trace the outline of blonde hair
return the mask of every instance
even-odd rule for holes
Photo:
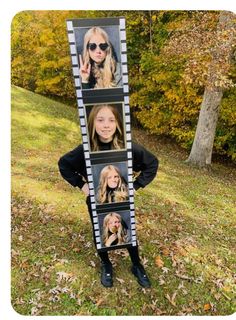
[[[120,215],[117,213],[113,212],[106,215],[103,222],[103,241],[106,247],[108,245],[106,244],[111,234],[110,230],[109,229],[109,224],[110,218],[115,217],[119,220],[120,224],[116,234],[117,234],[117,241],[118,239],[117,245],[127,243],[127,237],[128,239],[127,231],[122,224],[122,219]]]
[[[103,63],[102,67],[98,65],[92,61],[91,70],[92,74],[94,77],[96,82],[95,84],[95,88],[105,88],[116,87],[116,84],[114,78],[114,74],[116,70],[116,62],[114,58],[113,57],[112,50],[112,46],[109,40],[109,38],[105,30],[99,27],[93,27],[87,31],[84,37],[83,58],[83,60],[86,65],[90,63],[91,63],[90,53],[89,52],[88,45],[90,40],[93,35],[99,34],[109,46],[106,50],[106,56],[103,62]]]
[[[116,108],[111,105],[107,105],[103,104],[105,105],[97,105],[93,106],[88,118],[88,128],[90,140],[90,145],[91,151],[99,151],[99,137],[96,131],[95,126],[95,120],[98,113],[102,108],[106,108],[110,109],[113,114],[114,114],[116,122],[116,131],[114,134],[111,144],[111,149],[120,149],[124,148],[124,144],[123,140],[124,136],[122,119],[121,118],[120,114]]]
[[[98,203],[102,203],[121,202],[127,200],[128,196],[128,190],[127,185],[122,177],[120,172],[118,168],[112,165],[109,165],[104,167],[101,171],[99,180],[99,184],[97,194],[97,199]],[[114,191],[112,189],[109,193],[108,190],[108,177],[109,173],[112,169],[113,170],[119,175],[119,179],[118,184]]]

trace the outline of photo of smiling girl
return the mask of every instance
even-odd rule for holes
[[[122,104],[118,105],[113,105],[103,104],[93,106],[89,114],[88,119],[88,130],[90,141],[90,148],[91,152],[104,150],[111,150],[118,149],[116,150],[124,149],[125,144],[124,139],[124,133],[122,117],[121,115],[122,111]]]

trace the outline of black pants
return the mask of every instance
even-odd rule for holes
[[[140,264],[140,259],[138,249],[138,245],[130,247],[127,248],[127,249],[129,253],[131,260],[134,265],[136,265]],[[91,208],[90,197],[88,196],[86,200],[86,205],[87,203],[88,210],[92,224],[93,231],[93,235],[95,247],[96,249],[96,241],[94,228],[93,223],[92,209]],[[101,260],[101,262],[106,263],[110,263],[109,256],[108,252],[99,252],[98,250],[98,254]]]

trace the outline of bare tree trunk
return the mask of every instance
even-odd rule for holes
[[[190,154],[186,162],[202,167],[209,166],[211,163],[214,140],[220,105],[223,94],[224,88],[227,87],[227,76],[230,65],[233,49],[233,44],[235,40],[235,16],[232,12],[221,11],[217,31],[217,42],[212,55],[212,60],[209,67],[208,80],[205,90],[202,103],[194,140]]]
[[[188,162],[201,167],[207,166],[211,164],[212,152],[215,134],[216,127],[218,118],[219,108],[223,93],[223,90],[216,91],[212,91],[206,88],[204,94],[203,100],[201,108],[198,122],[194,140],[192,147],[191,152],[187,161]]]

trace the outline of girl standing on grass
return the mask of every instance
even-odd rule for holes
[[[87,179],[86,167],[85,163],[83,146],[82,144],[77,147],[60,158],[58,163],[60,172],[63,178],[75,187],[79,187],[86,196],[87,197],[86,201],[91,220],[92,222],[92,212],[89,194],[89,189]],[[119,142],[114,144],[114,140],[119,129],[119,124],[115,114],[112,111],[107,105],[101,105],[93,120],[92,129],[97,134],[97,147],[99,151],[104,151],[121,148]],[[155,156],[140,145],[132,142],[133,171],[140,173],[136,177],[133,183],[134,189],[137,190],[143,188],[155,178],[158,167],[158,161]],[[132,263],[131,271],[135,276],[142,287],[150,287],[151,285],[147,275],[141,263],[138,250],[138,244],[135,246],[127,247]],[[110,261],[108,252],[97,252],[101,260],[101,282],[103,286],[110,287],[113,285],[112,274],[112,265]],[[94,240],[95,242],[95,233],[93,229]]]

